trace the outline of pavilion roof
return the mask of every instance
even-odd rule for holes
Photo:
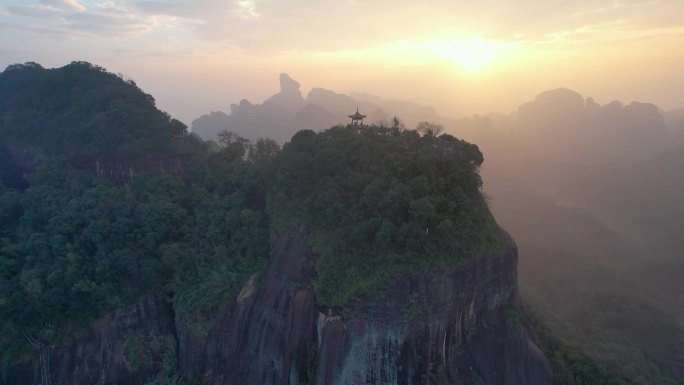
[[[358,107],[354,115],[348,115],[349,118],[357,120],[366,118],[366,115],[359,114]]]

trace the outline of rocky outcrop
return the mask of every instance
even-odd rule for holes
[[[299,384],[344,385],[383,384],[506,385],[555,383],[549,363],[541,352],[531,341],[525,322],[517,315],[517,252],[514,246],[500,255],[481,256],[459,267],[396,277],[381,290],[356,299],[343,308],[326,308],[317,303],[313,286],[315,256],[303,235],[278,236],[274,246],[273,261],[266,271],[250,278],[232,302],[217,309],[211,316],[208,331],[198,333],[180,314],[171,319],[171,309],[159,298],[147,300],[127,311],[116,313],[99,321],[83,336],[56,351],[52,365],[53,384],[95,384],[99,383],[142,384],[159,376],[177,344],[176,372],[180,378],[215,385]],[[35,383],[40,373],[35,370],[17,383]]]
[[[280,88],[280,92],[271,96],[265,103],[272,103],[288,111],[293,113],[302,107],[305,103],[300,90],[300,83],[291,78],[288,74],[281,73],[279,77]]]

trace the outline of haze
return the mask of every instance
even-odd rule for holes
[[[435,106],[444,114],[462,116],[477,112],[507,111],[544,90],[560,87],[574,89],[603,103],[616,99],[649,101],[667,110],[682,107],[681,86],[683,82],[684,3],[677,0],[550,1],[546,0],[458,2],[450,1],[308,1],[166,1],[4,0],[0,10],[0,67],[19,62],[36,61],[46,66],[61,66],[75,59],[93,62],[134,79],[142,88],[155,96],[160,107],[187,123],[209,110],[227,110],[229,104],[244,98],[260,103],[277,88],[277,74],[285,71],[301,82],[304,90],[317,86],[342,92],[363,91],[389,97],[418,101]]]

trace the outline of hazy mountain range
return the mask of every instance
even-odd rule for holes
[[[447,124],[453,134],[478,144],[485,157],[482,173],[486,192],[497,221],[512,234],[520,250],[520,277],[525,299],[533,303],[533,308],[543,313],[555,332],[577,343],[607,367],[629,373],[640,383],[661,383],[666,378],[684,380],[684,301],[680,294],[684,288],[680,277],[684,274],[684,243],[680,237],[684,228],[684,179],[680,171],[684,168],[683,110],[664,112],[653,104],[612,102],[602,105],[571,90],[558,89],[542,93],[534,100],[524,104],[515,112],[454,120]]]
[[[195,119],[192,123],[192,132],[199,134],[203,139],[216,139],[218,132],[225,130],[231,131],[253,141],[261,137],[269,137],[281,143],[287,142],[296,131],[303,129],[322,130],[338,124],[347,124],[349,120],[348,115],[355,113],[357,108],[361,114],[367,115],[366,123],[388,122],[393,116],[400,116],[408,127],[413,127],[421,120],[436,121],[441,119],[434,108],[421,106],[411,102],[383,99],[373,95],[362,93],[355,93],[351,96],[320,88],[312,88],[305,98],[302,94],[299,83],[283,72],[280,76],[280,91],[269,98],[262,104],[254,104],[244,99],[238,104],[231,104],[229,113],[215,111]]]

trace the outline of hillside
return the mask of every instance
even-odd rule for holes
[[[14,149],[20,148],[34,158],[59,156],[71,158],[129,156],[172,151],[173,136],[184,134],[186,129],[183,124],[157,109],[153,97],[141,91],[135,84],[92,64],[83,62],[74,62],[66,66],[55,69],[46,69],[34,63],[12,65],[0,74],[0,113],[3,117],[0,127],[0,133],[4,146]]]

